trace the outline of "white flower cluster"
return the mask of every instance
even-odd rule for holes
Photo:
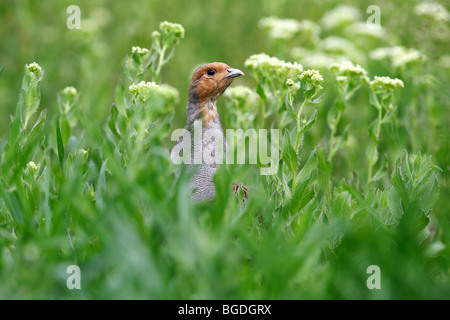
[[[274,17],[264,17],[259,22],[259,26],[260,28],[269,32],[269,37],[276,39],[290,39],[294,37],[297,33],[302,32],[312,35],[318,35],[320,32],[320,27],[312,21],[306,20],[300,21],[293,19],[281,19]]]
[[[363,83],[369,83],[370,80],[368,76],[367,77],[368,72],[358,64],[355,65],[351,62],[347,61],[342,63],[332,63],[329,68],[336,76],[336,81],[342,85],[346,83],[351,80],[355,80],[360,81]]]
[[[321,41],[319,44],[319,47],[322,51],[345,57],[349,60],[353,61],[364,62],[365,60],[365,55],[360,51],[356,47],[352,42],[346,39],[340,37],[334,36],[329,36]]]
[[[345,84],[348,80],[347,76],[336,76],[336,81],[341,84]]]
[[[330,70],[337,74],[339,76],[361,77],[363,77],[367,76],[367,71],[359,65],[357,64],[355,65],[351,62],[347,61],[343,63],[334,63],[330,65]]]
[[[397,68],[406,66],[411,63],[421,62],[426,59],[425,55],[424,55],[415,49],[411,48],[406,48],[402,46],[393,46],[395,47],[380,48],[373,50],[370,54],[370,58],[374,60],[378,60],[389,59],[391,62],[393,67]]]
[[[86,161],[89,155],[89,152],[83,148],[81,148],[77,150],[77,154],[81,156],[82,156]]]
[[[429,1],[428,1],[418,4],[414,9],[414,13],[419,16],[425,16],[433,19],[437,21],[449,21],[450,19],[450,15],[448,11],[447,11],[445,7],[438,3]]]
[[[345,28],[345,33],[349,35],[351,37],[356,36],[367,37],[371,37],[376,39],[380,39],[385,37],[386,35],[385,29],[382,28],[384,27],[376,28],[368,28],[366,22],[356,22],[352,24]]]
[[[338,6],[332,10],[325,13],[325,14],[321,20],[321,24],[323,25],[325,29],[331,29],[346,25],[352,23],[356,21],[360,21],[361,17],[361,13],[356,7],[348,5],[342,5]]]
[[[173,42],[177,44],[177,42],[178,44],[180,39],[184,38],[185,31],[182,25],[181,24],[173,23],[167,21],[163,21],[165,22],[160,23],[160,28],[164,36],[173,36]]]
[[[78,93],[76,88],[72,86],[69,86],[67,87],[62,90],[62,94],[66,96],[68,96],[75,97]]]
[[[261,73],[266,74],[274,73],[278,76],[285,78],[299,74],[303,71],[302,65],[295,62],[286,62],[275,57],[271,57],[266,54],[262,53],[260,54],[252,55],[245,61],[244,65],[248,68]]]
[[[352,42],[346,39],[339,37],[335,36],[331,36],[322,40],[320,44],[321,48],[326,51],[331,52],[337,52],[344,53],[349,50],[356,50],[356,49]]]
[[[324,69],[328,68],[328,66],[337,60],[339,61],[344,60],[348,60],[339,57],[335,55],[333,55],[326,53],[314,51],[309,54],[302,59],[302,63],[309,68]]]
[[[259,28],[269,31],[269,37],[276,39],[290,39],[294,37],[298,33],[300,29],[299,25],[300,25],[299,21],[292,19],[280,19],[273,17],[264,17],[259,22]]]
[[[32,63],[26,66],[29,73],[35,75],[37,77],[41,74],[42,70],[42,68],[35,62]]]
[[[132,49],[132,54],[136,54],[140,56],[142,56],[150,52],[149,51],[149,50],[145,48],[142,48],[138,46],[133,46]]]
[[[404,85],[403,81],[397,78],[393,79],[389,77],[385,76],[380,77],[376,76],[375,76],[373,81],[370,82],[370,85],[373,90],[377,90],[380,89],[390,92],[388,91],[392,91],[395,89],[404,87]]]
[[[177,89],[169,85],[163,84],[158,86],[157,86],[154,90],[155,95],[164,99],[168,101],[174,101],[175,103],[179,101],[179,93]]]
[[[133,84],[129,86],[129,89],[131,93],[136,95],[140,94],[141,95],[149,93],[151,89],[157,86],[157,84],[153,82],[149,82],[141,81],[140,83],[136,84],[133,83]]]
[[[294,92],[299,90],[300,88],[300,83],[296,82],[292,79],[287,79],[286,81],[286,85],[291,92]]]
[[[145,100],[151,96],[157,96],[162,98],[166,100],[171,100],[176,101],[179,99],[179,95],[178,90],[168,85],[158,85],[153,82],[148,82],[142,81],[137,84],[133,84],[129,86],[129,89],[132,94],[139,96],[144,100]]]
[[[303,72],[299,75],[299,79],[302,81],[307,81],[312,82],[318,84],[324,81],[324,79],[322,75],[320,74],[318,70],[313,69],[309,69]]]
[[[248,100],[254,102],[259,98],[257,94],[251,89],[249,87],[243,86],[237,86],[230,88],[228,88],[224,95],[233,100],[237,100],[241,101],[244,100]]]
[[[35,164],[35,162],[31,161],[27,163],[27,168],[33,172],[35,172],[39,170],[40,168],[40,166]]]

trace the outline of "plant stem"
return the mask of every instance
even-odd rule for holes
[[[160,81],[160,75],[161,69],[164,64],[164,59],[165,53],[167,49],[167,47],[168,46],[164,45],[159,53],[159,59],[157,68],[155,74],[155,82],[159,83]]]
[[[300,107],[296,118],[297,122],[297,133],[296,142],[296,146],[295,150],[297,154],[299,153],[299,149],[301,129],[300,118],[301,120],[301,114],[304,107],[307,103],[307,101],[309,100],[305,99]]]
[[[374,162],[375,153],[377,149],[378,143],[380,137],[382,120],[382,110],[383,108],[381,104],[378,110],[378,120],[377,127],[375,135],[375,141],[373,141],[369,155],[369,163],[368,174],[366,190],[366,194],[367,196],[369,186],[372,181],[372,174]]]

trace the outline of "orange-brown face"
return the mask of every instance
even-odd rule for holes
[[[215,101],[224,93],[235,77],[243,75],[245,74],[238,69],[231,68],[225,63],[216,62],[214,63],[206,64],[195,71],[191,81],[190,92],[195,91],[199,104],[202,104],[210,100]]]

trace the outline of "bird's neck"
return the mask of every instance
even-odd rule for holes
[[[213,126],[220,125],[219,116],[217,110],[217,99],[206,99],[202,101],[198,99],[193,98],[193,100],[190,96],[187,106],[187,117],[186,126],[191,127],[195,121],[199,120],[203,122],[203,127],[206,128]]]

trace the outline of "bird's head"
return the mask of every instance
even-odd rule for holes
[[[235,77],[244,75],[243,71],[233,68],[224,63],[216,62],[204,65],[200,67],[194,72],[189,89],[189,99],[193,102],[197,103],[201,106],[209,102],[215,103],[217,100],[225,91],[232,82]]]

